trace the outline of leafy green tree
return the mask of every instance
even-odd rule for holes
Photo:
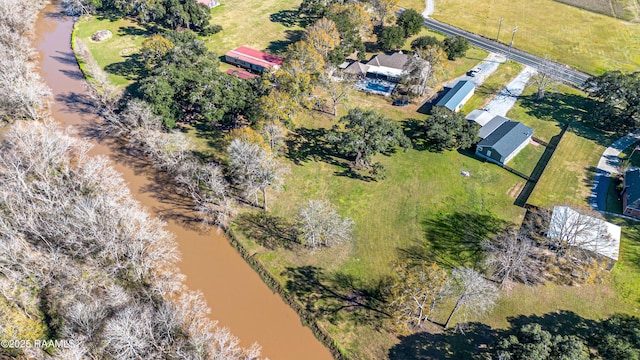
[[[415,39],[411,42],[411,49],[414,50],[421,49],[423,50],[430,46],[437,46],[441,47],[443,46],[441,41],[437,40],[435,37],[431,36],[422,36]]]
[[[584,85],[585,91],[598,102],[597,106],[586,114],[585,120],[590,121],[599,127],[606,129],[619,129],[623,131],[630,129],[635,129],[640,123],[640,72],[628,73],[626,74],[619,71],[610,71],[602,75],[590,78]]]
[[[499,341],[496,351],[497,358],[507,360],[549,360],[553,359],[564,360],[589,360],[589,349],[583,341],[575,336],[563,336],[559,335],[553,336],[538,324],[528,324],[517,330],[517,335],[511,335]]]
[[[355,51],[359,51],[359,56],[363,56],[366,51],[362,39],[361,29],[367,29],[370,25],[370,19],[368,19],[364,16],[355,16],[361,13],[361,7],[348,7],[340,6],[331,8],[332,11],[327,13],[326,17],[334,22],[337,29],[340,35],[340,46],[343,54],[350,54]]]
[[[424,22],[424,18],[420,13],[413,9],[406,9],[399,15],[396,21],[396,25],[402,27],[405,32],[405,36],[408,37],[419,33],[423,26]]]
[[[444,39],[443,44],[443,48],[447,55],[449,60],[454,60],[464,56],[469,48],[469,44],[467,40],[460,36],[455,36],[453,37],[448,37]]]
[[[597,347],[599,355],[605,359],[623,359],[636,360],[640,359],[640,320],[636,317],[624,314],[616,314],[602,322],[600,331],[598,336]]]
[[[142,47],[140,51],[140,55],[145,64],[149,69],[154,67],[166,54],[170,50],[175,46],[171,41],[160,35],[154,35],[142,41]]]
[[[468,148],[476,141],[479,127],[476,123],[467,121],[462,113],[454,112],[442,107],[435,107],[432,111],[432,115],[425,121],[425,136],[427,140],[436,151],[450,150],[461,148],[463,149]]]
[[[184,35],[172,36],[176,34],[170,33],[169,38],[173,37],[179,45],[168,51],[161,62],[140,83],[140,97],[149,103],[155,113],[161,116],[166,126],[170,128],[175,126],[176,121],[193,122],[204,122],[210,124],[216,124],[221,122],[232,123],[242,117],[252,120],[254,115],[253,106],[255,95],[255,90],[252,83],[229,76],[218,71],[218,60],[214,53],[208,52],[202,43],[197,41],[182,43]]]
[[[342,117],[339,121],[333,128],[329,136],[329,141],[333,143],[339,150],[347,156],[351,156],[355,157],[353,163],[356,168],[369,168],[371,165],[371,160],[374,155],[383,152],[387,152],[398,146],[408,149],[410,146],[410,141],[404,134],[398,123],[385,117],[381,114],[374,110],[365,110],[358,108],[349,110],[347,115]]]
[[[384,27],[382,30],[378,39],[378,43],[381,48],[386,51],[392,50],[396,50],[402,47],[405,42],[405,38],[406,34],[404,28],[397,26]]]

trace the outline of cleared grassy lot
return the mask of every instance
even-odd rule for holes
[[[120,86],[125,86],[130,84],[137,79],[141,67],[137,60],[137,53],[146,34],[146,30],[134,22],[127,19],[112,20],[86,16],[79,19],[76,25],[77,31],[75,35],[86,44],[97,62],[108,74],[109,80],[114,84]],[[112,32],[112,37],[99,43],[91,40],[91,35],[100,30],[108,30]]]
[[[209,37],[206,41],[208,47],[219,55],[223,55],[229,50],[242,45],[246,45],[261,50],[266,50],[273,53],[277,53],[281,51],[290,43],[298,39],[302,34],[302,28],[297,24],[296,13],[301,0],[268,0],[258,1],[224,0],[221,5],[212,9],[211,23],[221,25],[224,30]]]
[[[640,29],[640,25],[629,23],[550,0],[490,0],[480,3],[468,0],[436,0],[434,18],[493,39],[497,38],[499,19],[503,18],[499,41],[509,44],[514,26],[518,26],[513,46],[540,56],[548,56],[553,59],[592,74],[600,74],[607,70],[618,69],[628,71],[637,71],[640,67]]]

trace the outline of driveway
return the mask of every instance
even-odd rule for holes
[[[521,95],[529,80],[536,72],[536,70],[527,66],[517,75],[517,77],[504,87],[488,104],[484,109],[495,115],[505,116],[514,105],[520,95]]]
[[[595,176],[590,199],[590,205],[592,209],[599,211],[605,211],[607,194],[612,175],[616,175],[619,173],[618,168],[620,161],[619,154],[624,150],[636,142],[640,141],[640,129],[619,139],[604,151],[598,163]]]
[[[490,53],[484,60],[474,67],[480,70],[473,76],[464,75],[454,79],[445,84],[446,87],[453,87],[458,81],[465,80],[475,82],[477,86],[482,85],[485,80],[493,73],[497,70],[500,64],[506,61],[506,57],[494,53]]]

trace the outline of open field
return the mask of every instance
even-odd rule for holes
[[[297,40],[302,34],[302,29],[296,22],[296,13],[301,0],[272,0],[256,1],[226,0],[219,6],[212,9],[211,23],[221,25],[224,30],[209,37],[206,41],[208,48],[220,55],[224,55],[227,51],[239,46],[244,45],[276,54],[283,50],[288,44]]]
[[[82,40],[88,47],[97,62],[108,74],[109,80],[114,84],[120,86],[125,86],[130,84],[137,79],[140,68],[136,61],[137,53],[146,34],[145,29],[141,27],[134,22],[126,19],[112,20],[95,17],[82,17],[76,24],[77,31],[76,36]],[[100,30],[110,30],[114,36],[99,43],[91,40],[91,35]]]
[[[569,0],[554,0],[556,1],[581,8],[586,10],[629,21],[638,21],[638,6],[637,0]]]
[[[476,109],[481,109],[485,107],[493,97],[494,97],[512,80],[518,75],[523,68],[521,64],[511,61],[499,64],[498,69],[487,78],[482,85],[475,90],[474,94],[464,106],[461,110],[463,113],[467,114]]]
[[[592,74],[600,74],[608,70],[636,71],[640,69],[640,54],[637,50],[640,46],[640,25],[629,23],[550,0],[490,0],[482,3],[466,0],[436,0],[434,18],[458,27],[495,39],[498,32],[499,18],[503,18],[499,41],[509,44],[514,26],[518,26],[513,46],[540,56],[548,56],[552,59]]]

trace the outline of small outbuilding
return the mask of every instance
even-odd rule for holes
[[[473,96],[476,86],[475,82],[464,80],[459,81],[449,90],[446,93],[436,104],[436,106],[443,107],[455,112],[459,111],[469,99]]]
[[[618,261],[621,233],[621,227],[598,218],[583,214],[567,206],[554,206],[547,235],[548,238],[568,243],[569,246],[575,246],[607,258],[614,261]]]
[[[225,61],[228,63],[239,66],[243,68],[261,73],[273,69],[277,69],[283,64],[283,59],[280,57],[247,47],[248,46],[241,46],[229,51],[225,55]]]
[[[254,78],[260,76],[255,74],[254,74],[242,69],[236,68],[231,68],[226,71],[226,74],[245,80]]]
[[[482,127],[495,117],[495,116],[488,111],[479,109],[475,109],[466,116],[466,120],[475,122]]]
[[[519,153],[530,141],[533,134],[533,129],[521,123],[509,120],[506,120],[486,137],[477,144],[475,154],[497,164],[504,165]]]
[[[634,168],[626,171],[624,175],[623,187],[623,192],[622,196],[623,200],[623,212],[625,215],[640,219],[640,169]]]

